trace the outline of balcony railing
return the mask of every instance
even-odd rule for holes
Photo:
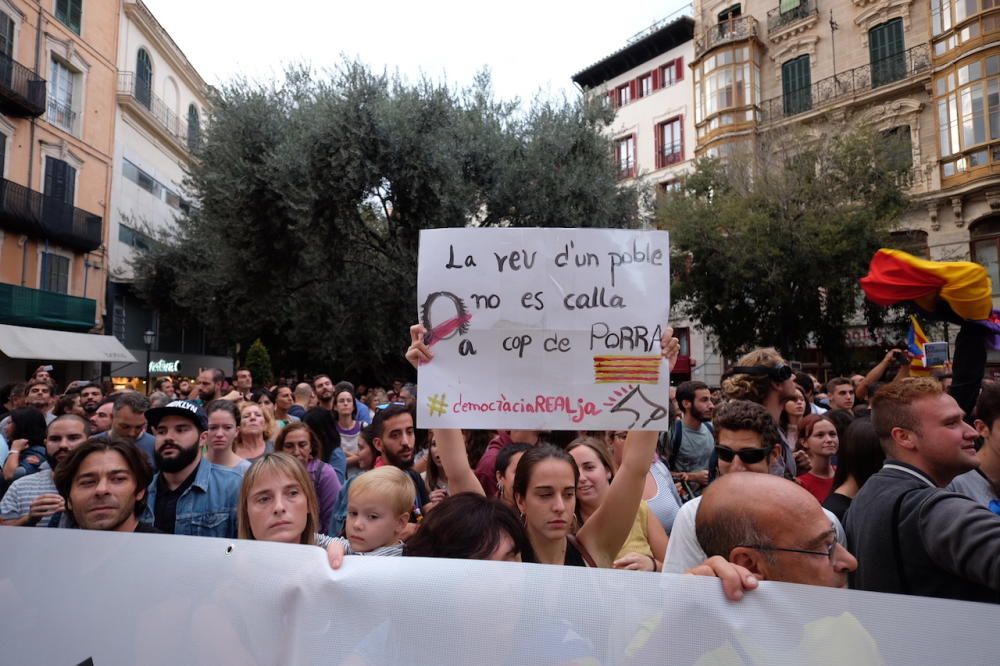
[[[758,21],[752,16],[742,16],[725,20],[707,29],[695,39],[695,56],[699,57],[705,52],[715,47],[723,44],[747,39],[758,35]]]
[[[3,178],[0,182],[0,226],[31,236],[52,240],[62,245],[82,251],[93,251],[101,246],[103,239],[103,222],[101,217]]]
[[[31,70],[4,54],[0,54],[0,109],[9,115],[29,117],[36,117],[46,112],[46,81]]]
[[[77,113],[73,110],[71,106],[52,97],[48,98],[48,110],[47,117],[48,121],[70,132],[73,132],[76,122]]]
[[[766,123],[775,121],[869,92],[874,89],[923,73],[929,73],[931,69],[930,48],[928,44],[921,44],[893,56],[837,74],[814,83],[810,87],[788,92],[784,95],[764,101],[761,105],[761,122]]]
[[[190,149],[187,123],[184,121],[145,85],[140,86],[136,76],[134,72],[118,72],[118,94],[130,97],[137,105],[141,106],[162,130],[175,140],[178,144],[186,149]]]
[[[95,300],[8,284],[0,284],[0,323],[23,326],[69,330],[89,330],[95,326],[96,304]]]
[[[672,146],[665,146],[657,153],[657,168],[662,168],[679,163],[683,161],[683,151],[679,145],[674,145]]]
[[[801,0],[798,6],[782,12],[780,7],[773,9],[767,13],[768,35],[786,26],[818,13],[816,0]]]

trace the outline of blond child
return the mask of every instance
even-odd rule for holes
[[[408,524],[416,493],[413,483],[406,473],[393,466],[383,466],[362,474],[352,480],[348,490],[348,505],[345,526],[346,538],[336,537],[332,541],[342,545],[346,554],[385,556],[398,556],[402,554],[403,546],[400,536]]]

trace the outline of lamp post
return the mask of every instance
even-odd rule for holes
[[[143,339],[146,346],[146,395],[151,394],[151,374],[150,370],[151,364],[150,362],[151,348],[154,342],[156,335],[154,331],[148,328],[143,335]]]

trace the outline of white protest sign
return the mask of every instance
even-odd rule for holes
[[[724,600],[718,579],[682,575],[502,562],[399,557],[348,557],[340,571],[331,571],[322,550],[314,546],[194,537],[0,526],[0,549],[9,564],[0,573],[2,663],[19,666],[83,665],[209,666],[299,665],[436,666],[693,664],[699,666],[902,665],[996,664],[998,654],[993,629],[1000,621],[1000,606],[766,582],[736,603]]]
[[[429,331],[426,338],[435,360],[419,368],[419,427],[552,429],[557,430],[620,429],[668,430],[669,370],[660,355],[660,335],[669,313],[669,249],[667,232],[593,229],[442,229],[421,231],[418,278],[419,319]]]

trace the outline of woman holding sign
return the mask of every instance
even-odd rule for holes
[[[629,431],[621,466],[604,499],[573,536],[575,525],[576,493],[580,475],[575,459],[563,450],[547,445],[537,446],[524,453],[517,465],[513,485],[513,492],[516,508],[522,515],[532,548],[523,555],[523,561],[564,565],[611,568],[630,531],[641,501],[646,477],[655,452],[657,433],[652,431]],[[469,464],[462,434],[460,430],[434,430],[441,459],[449,480],[449,490],[454,493],[469,491],[482,494],[483,490]],[[405,356],[415,366],[432,361],[432,354],[423,340],[426,329],[419,324],[411,327],[411,344]],[[661,340],[661,353],[672,367],[679,353],[679,341],[672,336],[673,329],[667,326]]]

